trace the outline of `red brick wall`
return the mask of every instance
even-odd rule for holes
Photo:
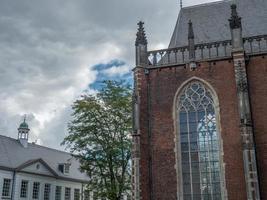
[[[142,200],[148,200],[150,195],[148,158],[150,146],[152,154],[152,186],[153,200],[177,200],[177,189],[175,163],[175,154],[174,150],[175,146],[174,140],[173,113],[173,102],[175,94],[182,83],[194,76],[202,79],[209,83],[217,93],[220,107],[220,118],[221,132],[223,143],[226,186],[229,200],[242,200],[246,199],[246,188],[243,167],[243,163],[241,143],[241,138],[239,128],[239,119],[235,81],[233,63],[227,60],[214,62],[203,62],[195,71],[182,67],[176,67],[150,70],[149,76],[144,75],[144,71],[142,71],[141,80],[141,169],[141,192]],[[262,199],[267,199],[267,193],[263,188],[267,188],[267,117],[264,116],[267,109],[267,58],[257,57],[251,59],[248,68],[252,107],[255,128],[260,174],[262,185]],[[148,141],[148,113],[147,90],[148,78],[150,81],[150,108],[151,146]]]
[[[247,69],[248,73],[249,86],[250,90],[250,97],[252,110],[252,114],[254,125],[254,130],[255,138],[258,163],[259,175],[260,179],[261,195],[261,199],[267,199],[267,189],[266,191],[267,185],[267,56],[263,57],[259,56],[251,59]]]

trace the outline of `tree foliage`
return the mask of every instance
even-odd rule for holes
[[[96,198],[106,198],[110,200],[120,200],[124,192],[130,189],[130,168],[129,164],[131,143],[130,138],[131,120],[131,87],[123,82],[111,81],[104,81],[102,89],[95,95],[83,95],[80,99],[75,101],[72,107],[73,109],[73,121],[68,125],[69,135],[65,138],[63,142],[81,161],[81,170],[86,172],[90,176],[90,181],[88,185],[88,190],[93,191]]]

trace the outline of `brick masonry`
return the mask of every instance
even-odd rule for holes
[[[177,200],[177,178],[175,166],[175,152],[173,112],[173,105],[175,94],[182,83],[193,77],[197,77],[204,80],[210,84],[216,92],[219,100],[221,134],[223,145],[226,187],[229,200],[241,200],[246,199],[246,186],[244,174],[241,138],[240,134],[237,96],[233,62],[232,60],[223,60],[214,62],[206,62],[198,63],[197,70],[191,71],[187,66],[180,66],[158,69],[151,69],[149,75],[145,75],[143,70],[139,72],[140,103],[140,115],[141,151],[140,170],[141,194],[142,200],[149,200],[151,194],[153,200]],[[247,68],[251,103],[257,149],[259,172],[261,191],[261,198],[267,200],[267,191],[263,189],[267,187],[267,127],[265,111],[267,111],[267,57],[258,56],[251,58]],[[151,183],[149,180],[150,175],[149,162],[149,152],[151,152]],[[150,88],[150,98],[148,98],[148,88]],[[149,124],[151,129],[149,137]]]

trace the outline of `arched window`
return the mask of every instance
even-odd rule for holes
[[[201,81],[192,81],[185,86],[178,97],[178,136],[179,158],[178,160],[180,168],[179,172],[180,196],[184,200],[219,200],[223,199],[223,182],[221,162],[220,137],[216,116],[215,105],[212,93]]]

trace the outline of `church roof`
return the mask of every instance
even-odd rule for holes
[[[227,40],[231,40],[230,30],[229,23],[228,19],[230,18],[231,12],[230,6],[233,1],[227,0],[222,1],[204,4],[188,7],[182,8],[179,14],[176,26],[170,43],[169,48],[184,46],[188,46],[188,23],[190,19],[192,22],[195,35],[195,44],[204,43],[208,43],[218,41]],[[243,36],[246,37],[259,35],[263,35],[267,33],[267,0],[236,0],[238,14],[242,17]]]
[[[48,165],[49,168],[56,173],[57,178],[67,179],[71,179],[77,181],[85,182],[88,181],[88,177],[85,173],[81,173],[79,169],[80,165],[79,161],[76,159],[69,153],[31,143],[28,143],[28,147],[26,148],[23,147],[18,140],[8,137],[0,135],[0,169],[3,168],[14,170],[18,169],[29,162],[36,160],[41,160]],[[71,161],[70,171],[68,175],[64,174],[58,170],[58,165],[62,163],[67,163]]]

